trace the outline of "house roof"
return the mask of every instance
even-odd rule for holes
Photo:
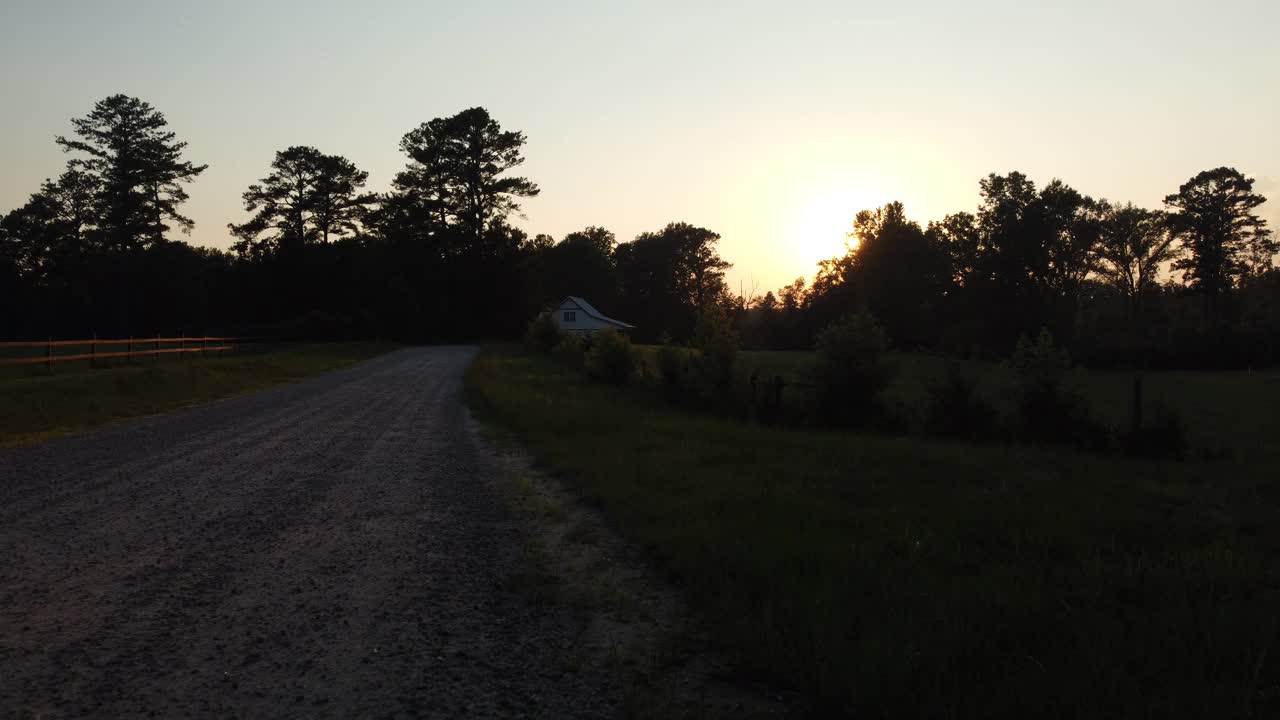
[[[633,325],[605,316],[584,299],[577,296],[568,296],[561,304],[561,308],[566,303],[572,303],[589,316],[606,323],[625,329],[634,329]]]

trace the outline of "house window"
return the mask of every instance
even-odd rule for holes
[[[576,311],[564,311],[563,316],[563,320],[566,322],[576,322]]]

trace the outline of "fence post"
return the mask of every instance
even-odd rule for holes
[[[180,333],[180,344],[178,358],[180,360],[184,359],[185,353],[185,331]]]
[[[49,373],[52,373],[53,369],[52,337],[50,336],[47,341],[46,350],[46,366]]]
[[[90,346],[91,351],[90,354],[91,355],[90,360],[91,369],[97,369],[97,356],[96,341],[97,339],[96,332],[94,332]]]
[[[126,364],[132,365],[133,355],[133,338],[130,336],[128,339],[127,349]]]
[[[161,351],[161,334],[157,332],[155,344],[155,358],[158,363],[161,355],[160,349]]]

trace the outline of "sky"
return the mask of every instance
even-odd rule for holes
[[[978,205],[978,179],[992,172],[1023,171],[1040,184],[1059,177],[1085,194],[1154,207],[1198,171],[1229,164],[1257,179],[1256,190],[1275,198],[1260,210],[1277,227],[1280,219],[1280,0],[1043,0],[947,0],[736,2],[424,2],[58,1],[1,0],[0,16],[0,213],[22,204],[43,179],[57,176],[68,158],[53,142],[101,98],[118,92],[140,97],[162,111],[196,163],[209,163],[184,209],[197,223],[189,242],[227,248],[227,223],[246,220],[239,195],[265,174],[276,150],[304,144],[347,157],[370,174],[369,189],[383,191],[406,160],[397,148],[401,135],[423,122],[478,105],[529,138],[521,173],[542,187],[515,225],[557,237],[589,225],[607,226],[623,241],[678,220],[718,231],[732,289],[759,293],[814,274],[816,261],[840,254],[855,212],[898,199],[921,224]]]

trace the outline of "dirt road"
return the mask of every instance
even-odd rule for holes
[[[262,393],[145,419],[27,448],[0,451],[0,717],[459,717],[600,717],[615,714],[607,673],[576,661],[574,620],[565,612],[535,604],[510,582],[519,554],[520,532],[502,511],[493,479],[494,459],[475,435],[460,397],[461,375],[474,350],[464,348],[405,349],[354,368]]]

